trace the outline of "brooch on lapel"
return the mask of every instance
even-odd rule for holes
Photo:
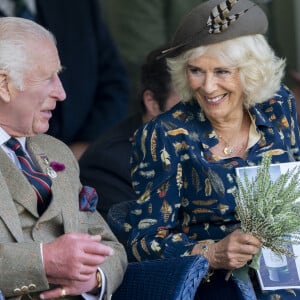
[[[46,154],[44,153],[39,154],[39,155],[43,162],[46,166],[46,171],[49,177],[53,179],[57,177],[57,172],[63,171],[65,169],[65,165],[58,162],[52,161],[54,162],[49,162],[49,160]]]

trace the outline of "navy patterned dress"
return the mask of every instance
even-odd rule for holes
[[[235,167],[256,165],[261,162],[263,153],[267,153],[272,156],[272,163],[295,161],[300,160],[299,139],[299,129],[296,114],[295,100],[287,87],[282,86],[274,97],[249,109],[256,133],[259,137],[255,143],[247,150],[245,159],[239,157],[225,158],[214,155],[209,149],[218,143],[217,135],[196,101],[178,104],[169,111],[162,114],[155,119],[146,124],[136,132],[131,161],[133,186],[139,198],[130,211],[126,225],[130,235],[128,243],[128,253],[139,261],[148,259],[165,258],[177,256],[190,255],[192,249],[197,242],[208,239],[218,241],[240,226],[235,211],[235,202],[233,194],[236,188],[235,175]]]

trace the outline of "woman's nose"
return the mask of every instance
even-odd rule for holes
[[[202,87],[203,91],[204,91],[208,94],[213,92],[216,89],[217,83],[216,79],[213,73],[206,73],[203,80]]]

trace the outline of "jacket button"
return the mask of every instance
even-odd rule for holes
[[[22,293],[20,288],[15,288],[17,289],[14,289],[13,293],[16,295],[21,295]]]
[[[28,288],[29,288],[30,291],[32,291],[36,289],[36,285],[34,284],[29,284]]]
[[[22,286],[21,288],[21,292],[24,293],[28,292],[29,289],[28,286]]]

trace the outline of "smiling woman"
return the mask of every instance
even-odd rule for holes
[[[248,165],[257,165],[261,163],[263,153],[273,154],[272,162],[284,162],[300,160],[300,148],[299,131],[296,113],[295,99],[287,87],[281,84],[285,66],[285,60],[276,57],[264,36],[268,26],[267,18],[259,6],[247,0],[234,0],[228,1],[210,0],[194,8],[182,21],[175,34],[171,47],[161,52],[166,57],[174,85],[181,96],[182,102],[142,127],[136,133],[133,147],[132,164],[132,180],[138,199],[131,209],[126,221],[129,232],[128,250],[129,254],[139,260],[189,255],[202,255],[208,260],[210,267],[207,277],[200,285],[195,299],[220,299],[220,292],[223,299],[272,299],[272,292],[262,294],[256,286],[254,291],[252,287],[253,277],[245,282],[231,276],[227,283],[224,279],[227,272],[245,266],[260,249],[262,245],[261,241],[255,237],[237,230],[240,226],[235,209],[234,191],[237,189],[235,168]],[[275,292],[285,299],[289,299],[288,292],[281,290]],[[298,292],[292,291],[299,297]]]

